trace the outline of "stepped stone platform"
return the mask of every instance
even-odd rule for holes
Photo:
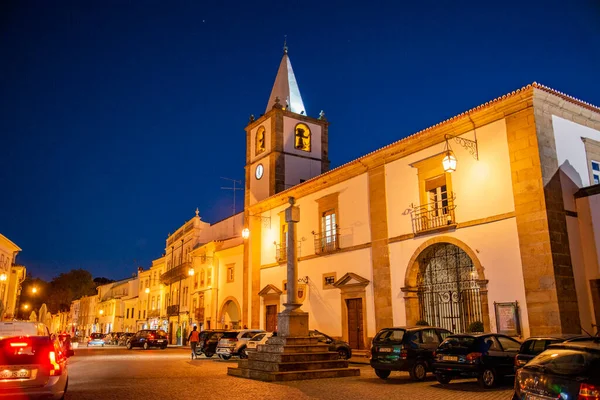
[[[301,337],[272,337],[263,345],[258,345],[257,351],[248,351],[248,360],[240,360],[237,368],[228,368],[228,375],[263,381],[284,381],[342,377],[359,376],[361,371],[357,368],[348,368],[348,360],[339,360],[337,352],[328,351],[328,344],[318,343],[318,338],[303,336]]]

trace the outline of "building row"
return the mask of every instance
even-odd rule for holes
[[[250,327],[277,330],[277,313],[281,311],[287,295],[287,248],[295,245],[298,262],[298,295],[311,327],[348,341],[354,349],[364,349],[380,328],[424,323],[462,332],[480,327],[523,337],[536,334],[595,332],[600,318],[600,108],[536,83],[507,94],[413,134],[403,131],[401,117],[393,124],[401,140],[330,170],[329,123],[322,111],[316,118],[307,115],[286,49],[265,112],[246,125],[245,200],[244,211],[212,225],[201,220],[199,212],[166,239],[164,255],[131,278],[99,287],[98,295],[73,302],[71,323],[84,332],[132,331],[144,326],[167,330],[174,344],[196,324],[202,329]],[[289,243],[285,215],[291,197],[300,211],[295,242]]]
[[[5,236],[0,233],[0,320],[11,320],[16,317],[16,312],[19,308],[19,302],[21,290],[21,285],[26,276],[26,267],[22,265],[17,264],[16,259],[18,254],[22,249]]]

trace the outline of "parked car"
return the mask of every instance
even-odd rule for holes
[[[431,372],[434,359],[434,353],[440,343],[452,333],[446,329],[428,326],[410,326],[402,327],[384,328],[377,333],[372,342],[370,364],[379,378],[386,379],[392,371],[408,371],[412,380],[421,381],[425,379],[427,372]]]
[[[25,321],[4,321],[0,323],[0,339],[2,338],[24,336],[50,336],[50,332],[46,325],[42,323],[37,322]]]
[[[600,399],[600,338],[590,338],[586,341],[581,340],[550,345],[547,350],[537,356],[517,371],[515,379],[513,399]]]
[[[90,346],[99,345],[103,347],[104,347],[105,343],[104,339],[105,335],[101,333],[91,333],[89,337],[88,336],[87,344],[88,348]]]
[[[263,332],[257,334],[250,339],[247,343],[246,348],[246,357],[248,353],[248,350],[252,351],[256,350],[258,345],[261,344],[265,344],[267,340],[273,336],[273,332]]]
[[[344,341],[332,338],[332,337],[317,330],[309,330],[309,336],[318,338],[320,343],[324,343],[329,345],[329,351],[337,352],[340,359],[349,359],[352,355],[352,351],[348,343]]]
[[[514,375],[514,359],[520,348],[521,343],[506,335],[491,333],[482,333],[480,334],[461,334],[448,336],[440,345],[437,350],[433,367],[438,382],[445,384],[449,383],[453,378],[462,377],[476,377],[483,388],[492,388],[502,376]]]
[[[134,347],[142,347],[145,351],[152,347],[157,347],[162,349],[166,349],[168,345],[168,340],[167,333],[162,330],[157,330],[145,329],[137,332],[130,338],[126,346],[130,350]]]
[[[233,330],[224,332],[217,345],[216,352],[218,356],[226,360],[230,359],[233,356],[238,356],[241,358],[247,358],[245,351],[247,343],[250,339],[258,333],[265,332],[264,330],[248,329],[243,329],[241,330]]]
[[[128,341],[134,334],[133,332],[128,332],[124,333],[119,337],[118,342],[117,344],[121,346],[126,346]]]
[[[514,360],[514,364],[515,372],[536,356],[546,350],[550,345],[567,341],[576,340],[580,338],[584,340],[588,338],[580,335],[548,335],[546,336],[537,336],[528,338],[522,343],[519,351]]]
[[[45,334],[44,336],[25,336],[0,339],[0,363],[2,367],[0,371],[0,398],[19,398],[24,397],[28,398],[39,397],[57,399],[62,399],[67,390],[68,383],[67,356],[58,342]]]
[[[196,348],[196,355],[198,356],[204,354],[207,358],[211,358],[216,352],[217,345],[225,330],[215,330],[205,330],[199,333],[199,340],[198,344]]]

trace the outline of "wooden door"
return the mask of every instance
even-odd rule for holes
[[[275,305],[270,305],[266,306],[266,319],[265,317],[266,323],[265,330],[268,332],[272,332],[276,331],[277,327],[277,306]]]
[[[352,349],[364,349],[363,336],[363,326],[362,303],[362,298],[355,298],[353,299],[347,299],[346,302],[348,313],[347,319],[348,327],[348,340],[349,344]]]

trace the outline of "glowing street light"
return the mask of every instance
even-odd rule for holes
[[[3,273],[0,274],[0,281],[6,281],[7,279],[7,274],[3,272]]]
[[[99,312],[100,316],[101,315],[104,313],[103,309],[100,309]]]
[[[244,228],[242,231],[242,235],[243,239],[248,239],[250,235],[250,230],[248,228]]]
[[[196,271],[192,268],[189,268],[188,273],[189,276],[194,276],[195,272]]]
[[[35,294],[37,293],[37,287],[34,286],[32,289],[32,293]]]
[[[445,156],[442,161],[444,171],[450,173],[455,171],[456,169],[457,164],[457,160],[452,151],[453,150],[448,150]]]
[[[29,305],[28,304],[24,304],[23,307],[26,311],[27,310],[29,309]]]
[[[148,294],[150,293],[150,290],[148,286],[145,290],[145,293]]]

